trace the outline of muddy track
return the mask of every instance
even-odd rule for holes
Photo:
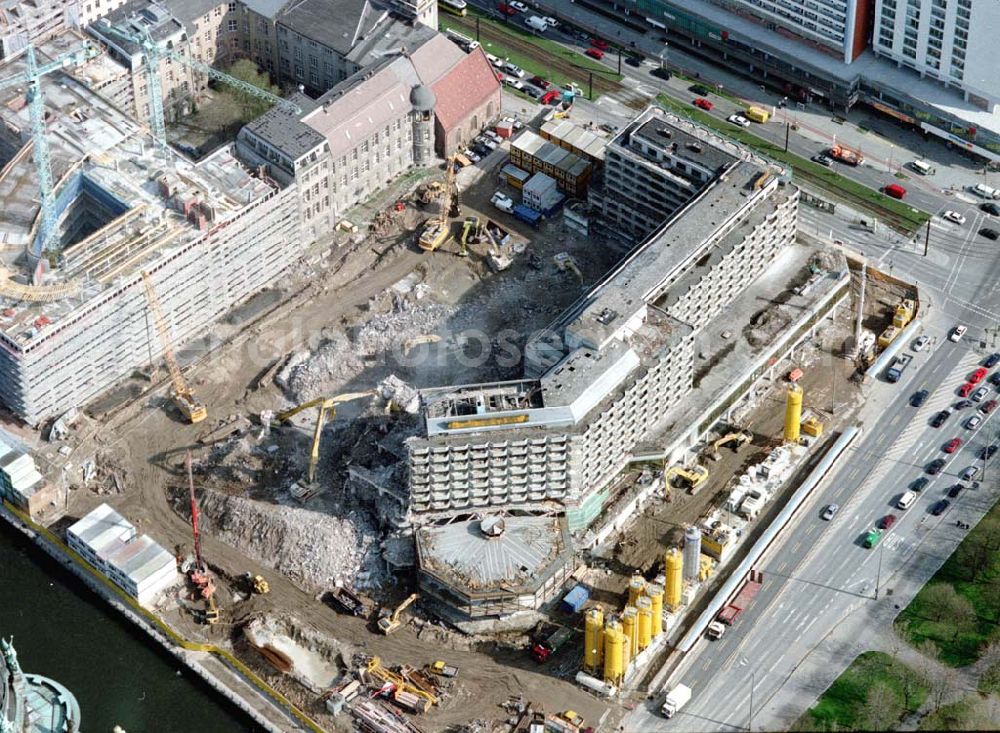
[[[582,86],[586,84],[590,70],[579,67],[570,61],[552,56],[539,46],[513,33],[509,33],[489,24],[481,24],[480,29],[481,40],[496,42],[533,59],[559,73],[576,80]],[[622,91],[625,86],[595,71],[593,81],[593,90],[595,95]],[[461,26],[469,32],[470,37],[474,37],[476,26],[474,18],[449,18],[450,22]],[[608,73],[614,73],[609,68]]]

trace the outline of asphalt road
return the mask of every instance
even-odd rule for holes
[[[937,411],[958,400],[954,392],[981,357],[964,342],[956,345],[940,337],[933,351],[916,354],[916,361],[898,385],[878,384],[879,399],[890,400],[878,425],[868,428],[790,528],[783,546],[763,565],[764,585],[754,604],[718,642],[700,641],[673,677],[673,683],[682,682],[695,690],[692,700],[671,722],[663,719],[653,705],[635,710],[627,730],[721,731],[748,728],[752,681],[755,710],[761,710],[795,670],[805,655],[847,615],[865,604],[877,604],[874,594],[878,580],[882,599],[930,533],[955,531],[956,519],[974,522],[996,497],[986,497],[986,489],[966,489],[939,518],[930,514],[930,507],[944,496],[963,468],[974,463],[982,446],[998,438],[993,415],[988,416],[976,431],[966,430],[954,415],[941,429],[931,428],[928,420]],[[894,503],[931,460],[939,456],[949,461],[908,510],[899,510]],[[898,519],[875,550],[863,548],[863,535],[888,513]],[[935,391],[920,409],[909,406],[907,397],[921,387]],[[963,447],[949,457],[940,446],[952,437],[963,437]],[[819,513],[831,502],[841,507],[831,522],[820,520]],[[754,729],[772,729],[777,722],[757,712]],[[973,412],[968,409],[962,411],[962,424]]]

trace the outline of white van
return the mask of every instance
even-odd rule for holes
[[[539,32],[545,32],[548,28],[548,22],[543,18],[538,16],[532,15],[525,21],[525,25],[530,28]]]
[[[995,189],[984,184],[978,184],[969,187],[968,190],[972,193],[983,198],[995,199],[1000,198],[1000,192]]]
[[[902,510],[906,510],[913,504],[917,497],[915,492],[908,490],[900,497],[897,503],[897,507]]]
[[[910,163],[912,169],[919,174],[925,176],[935,174],[937,169],[925,161],[921,160],[915,160]]]

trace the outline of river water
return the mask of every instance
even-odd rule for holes
[[[0,520],[0,636],[13,638],[23,670],[48,676],[67,686],[75,695],[81,707],[83,733],[110,733],[116,723],[130,733],[256,733],[261,729],[107,605],[72,576],[4,522]]]

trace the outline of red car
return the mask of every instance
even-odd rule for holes
[[[604,51],[598,48],[594,47],[589,47],[584,53],[589,56],[598,60],[603,59],[604,55]]]
[[[997,400],[990,400],[980,405],[979,410],[985,414],[990,414],[997,406]]]
[[[883,530],[887,530],[891,528],[894,524],[896,520],[896,516],[891,514],[883,517],[880,523]]]
[[[498,3],[496,7],[498,11],[505,15],[510,16],[516,15],[518,11],[507,3]]]
[[[696,106],[707,111],[712,110],[714,105],[711,101],[705,98],[696,98],[693,103]]]
[[[954,438],[945,445],[943,449],[945,453],[952,454],[960,447],[962,442],[960,438]]]
[[[609,42],[605,40],[598,38],[591,38],[590,41],[591,46],[595,47],[604,51],[608,50],[610,46]]]
[[[558,90],[551,90],[543,94],[539,101],[543,105],[549,105],[558,102],[561,96]]]
[[[983,380],[986,376],[989,371],[985,368],[980,367],[973,372],[968,379],[969,383],[973,384],[977,384]]]
[[[960,387],[958,391],[959,396],[964,397],[968,397],[975,388],[974,384],[970,382],[967,382]]]

